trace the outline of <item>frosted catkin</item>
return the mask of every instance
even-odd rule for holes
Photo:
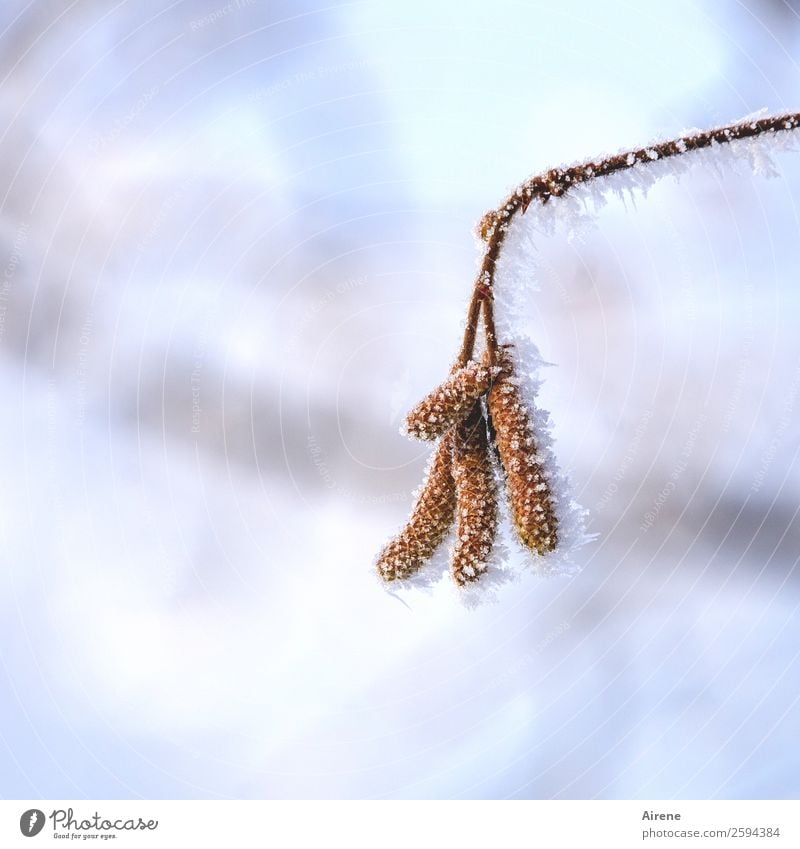
[[[436,449],[429,465],[426,477],[420,490],[409,520],[401,533],[387,544],[379,556],[377,563],[378,572],[385,581],[392,581],[410,577],[430,558],[449,531],[453,522],[456,502],[455,485],[452,469],[453,432],[448,432],[442,439]]]
[[[377,568],[387,581],[412,576],[439,545],[457,513],[458,533],[452,556],[453,577],[460,585],[474,580],[484,572],[496,529],[496,495],[490,468],[500,467],[516,532],[526,547],[540,556],[564,547],[566,553],[586,541],[582,512],[569,495],[565,479],[559,476],[550,452],[546,417],[525,402],[533,403],[535,387],[526,380],[532,368],[517,371],[507,349],[511,343],[518,358],[530,344],[524,325],[529,298],[524,283],[539,260],[520,221],[531,206],[535,232],[550,232],[563,224],[571,235],[585,226],[608,193],[643,192],[663,176],[675,176],[691,164],[713,166],[747,159],[758,173],[776,173],[769,154],[800,146],[800,112],[761,117],[751,116],[737,123],[567,167],[555,168],[522,182],[497,208],[485,214],[478,229],[486,247],[470,301],[456,370],[409,414],[405,425],[408,435],[427,440],[442,437],[407,528],[381,552]],[[478,362],[473,356],[481,313],[484,319],[485,360]],[[500,372],[494,369],[496,359],[500,360]],[[495,304],[500,308],[495,323]]]
[[[504,371],[494,382],[489,392],[487,402],[494,433],[494,441],[505,476],[506,493],[516,531],[523,544],[540,555],[553,551],[558,546],[558,523],[554,508],[548,473],[537,454],[537,444],[528,412],[521,399],[519,387],[513,373],[513,364],[509,351],[503,351]]]
[[[483,415],[480,402],[476,402],[467,418],[456,427],[453,451],[453,473],[456,491],[456,514],[457,520],[456,539],[451,555],[451,573],[455,582],[461,586],[479,579],[486,570],[497,529],[497,501],[495,480],[489,456],[486,422]]]
[[[424,440],[434,439],[467,415],[475,401],[487,392],[493,378],[499,370],[479,361],[472,361],[465,366],[452,372],[448,379],[419,403],[407,416],[405,426],[406,431],[410,436]]]

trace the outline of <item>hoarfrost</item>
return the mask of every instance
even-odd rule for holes
[[[495,324],[499,343],[512,345],[520,390],[530,414],[538,454],[550,483],[559,529],[559,544],[555,552],[542,556],[533,554],[517,540],[505,498],[502,471],[494,464],[500,492],[498,534],[485,577],[467,587],[450,589],[468,608],[495,598],[497,589],[532,570],[539,575],[571,575],[579,570],[574,553],[597,536],[586,533],[587,512],[576,501],[568,475],[558,468],[549,414],[538,407],[541,368],[546,364],[528,330],[530,295],[537,290],[536,280],[545,270],[537,247],[537,237],[558,235],[570,242],[583,239],[591,231],[610,194],[635,204],[657,183],[666,178],[677,180],[694,171],[712,171],[724,177],[727,172],[740,173],[744,166],[758,176],[774,177],[780,173],[773,155],[800,147],[800,128],[783,132],[713,144],[709,148],[688,151],[685,141],[676,142],[681,156],[662,157],[652,148],[644,149],[649,161],[637,163],[634,153],[625,158],[630,168],[571,186],[564,195],[551,197],[547,203],[535,202],[500,225],[507,231],[497,262],[493,282]],[[387,587],[394,594],[407,588],[429,590],[447,577],[448,546],[442,545],[430,563],[412,578]],[[523,195],[521,186],[515,194]]]

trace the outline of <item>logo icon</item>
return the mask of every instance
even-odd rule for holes
[[[45,825],[45,815],[41,810],[33,808],[24,812],[20,818],[20,829],[22,834],[28,837],[32,837],[38,835]]]

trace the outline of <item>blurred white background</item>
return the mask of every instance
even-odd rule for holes
[[[553,416],[559,457],[599,539],[581,551],[577,577],[546,580],[531,572],[474,612],[460,606],[444,582],[432,593],[393,598],[371,579],[373,556],[406,517],[428,453],[396,432],[408,407],[440,381],[452,361],[478,255],[471,230],[482,213],[531,172],[752,113],[800,108],[800,12],[793,1],[711,2],[320,2],[28,3],[6,0],[0,8],[0,251],[0,385],[3,399],[0,500],[0,795],[13,798],[240,797],[491,797],[546,798],[795,797],[800,791],[800,574],[800,342],[797,337],[800,155],[781,155],[777,180],[698,171],[658,187],[635,208],[613,200],[583,242],[541,239],[548,272],[530,303],[530,319],[549,367],[542,402]]]

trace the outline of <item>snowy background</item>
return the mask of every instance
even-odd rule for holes
[[[558,455],[599,539],[580,551],[576,578],[541,579],[532,570],[477,611],[464,609],[444,582],[428,595],[387,596],[370,577],[372,558],[405,518],[428,453],[396,432],[406,409],[442,379],[455,353],[478,254],[471,231],[480,215],[527,175],[557,164],[740,118],[756,109],[800,109],[800,14],[790,2],[387,2],[297,2],[53,3],[6,0],[0,8],[0,386],[3,402],[0,448],[0,796],[21,798],[228,797],[796,797],[800,790],[800,456],[799,153],[776,157],[779,179],[701,169],[661,183],[645,199],[611,200],[584,239],[537,236],[541,264],[529,289],[529,327],[549,363],[541,403],[552,413]]]

